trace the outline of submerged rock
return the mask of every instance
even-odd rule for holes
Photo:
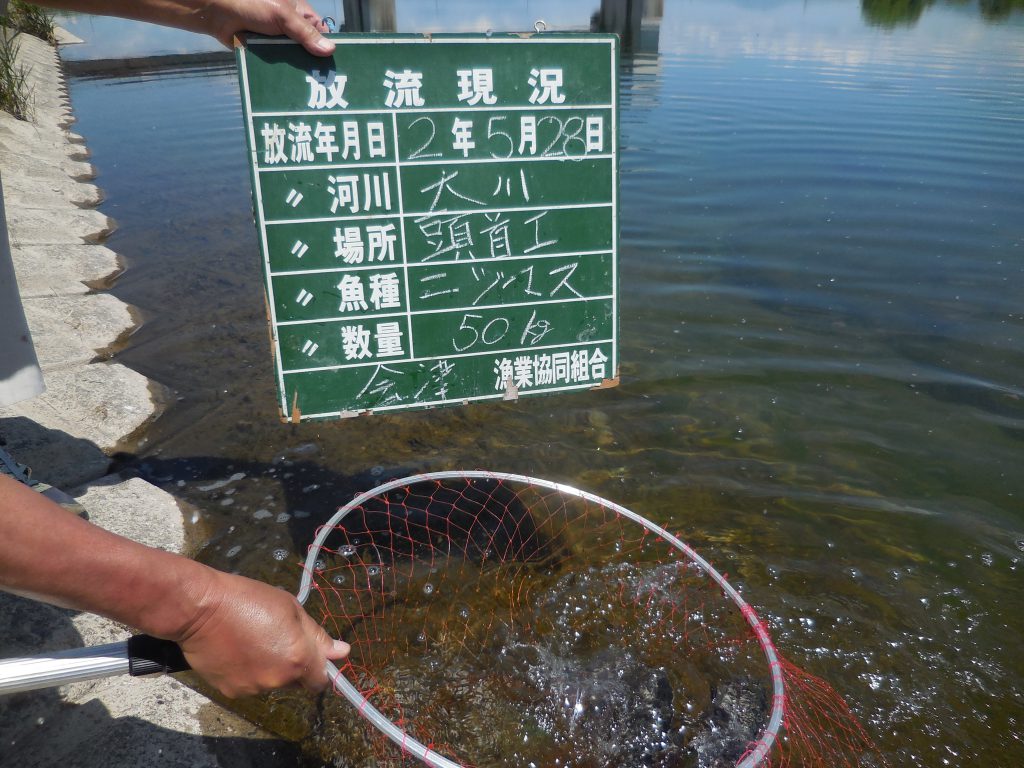
[[[719,685],[713,692],[712,703],[702,728],[688,745],[688,751],[695,755],[698,768],[730,768],[738,762],[761,733],[769,715],[769,699],[767,691],[761,682],[749,677],[742,677]]]
[[[506,652],[502,661],[503,668],[517,667],[538,697],[527,709],[539,730],[543,731],[555,745],[554,751],[562,755],[562,764],[584,766],[646,766],[666,764],[659,760],[666,751],[673,751],[673,689],[666,670],[648,666],[630,652],[609,649],[584,660],[562,656],[549,649],[522,646]]]

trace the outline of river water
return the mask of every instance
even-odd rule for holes
[[[668,526],[716,564],[765,616],[782,652],[841,691],[894,766],[1019,765],[1024,715],[1024,565],[1024,29],[1024,10],[1018,2],[953,2],[669,0],[632,31],[621,69],[621,386],[612,390],[297,426],[278,423],[237,87],[232,65],[72,79],[71,96],[107,198],[101,209],[121,225],[109,243],[128,263],[113,291],[142,310],[145,323],[116,358],[166,386],[167,409],[121,461],[194,505],[193,532],[205,561],[296,589],[298,556],[334,507],[387,478],[425,470],[485,468],[534,475],[590,489]],[[484,3],[396,3],[398,30],[523,29],[542,15],[552,28],[587,28],[599,2],[503,3],[499,14]],[[79,17],[67,25],[100,39],[71,57],[137,56],[135,33],[103,37],[104,23]],[[296,556],[279,563],[271,554],[282,547]]]

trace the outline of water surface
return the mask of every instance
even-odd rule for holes
[[[114,293],[141,308],[147,320],[118,359],[167,386],[169,407],[125,462],[197,506],[195,529],[208,562],[296,588],[295,558],[273,559],[275,549],[300,554],[315,528],[338,504],[387,477],[434,469],[488,468],[547,477],[602,494],[671,527],[719,566],[768,617],[780,648],[796,663],[828,679],[849,701],[895,766],[1017,765],[1024,712],[1020,561],[1024,547],[1024,216],[1024,16],[1016,3],[676,0],[633,31],[621,71],[621,387],[606,391],[300,426],[278,424],[237,87],[231,67],[72,82],[72,98],[108,200],[101,209],[121,224],[110,243],[129,263]],[[398,29],[527,28],[539,14],[529,3],[505,3],[481,21],[458,4],[398,2]],[[587,29],[599,2],[546,5],[549,24]]]

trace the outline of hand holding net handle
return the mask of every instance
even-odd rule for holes
[[[136,635],[125,641],[90,647],[74,649],[0,661],[0,695],[13,693],[126,674],[136,676],[187,671],[190,667],[177,643],[145,635]]]

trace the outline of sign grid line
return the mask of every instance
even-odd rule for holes
[[[479,35],[338,37],[334,59],[315,59],[289,40],[255,38],[237,50],[254,201],[282,420],[299,421],[598,388],[618,383],[618,48],[614,35],[542,35],[517,37]]]

